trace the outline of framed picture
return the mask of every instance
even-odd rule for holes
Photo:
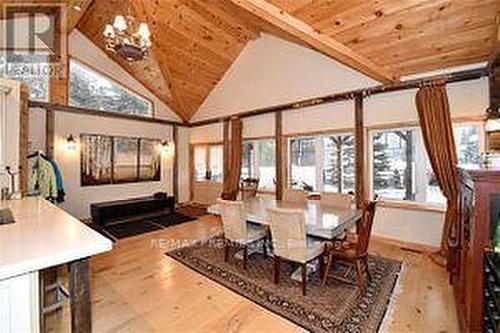
[[[123,137],[113,137],[113,179],[114,183],[119,183],[136,182],[139,180],[138,175],[138,139]]]
[[[157,140],[143,139],[139,139],[139,181],[159,181],[161,178],[161,141]]]
[[[81,142],[81,186],[89,186],[113,184],[147,181],[161,181],[161,140],[140,138],[97,135],[91,134],[83,134],[80,136]]]
[[[82,186],[112,184],[112,138],[108,136],[94,135],[81,135],[81,182]]]

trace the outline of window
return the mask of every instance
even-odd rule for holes
[[[290,139],[290,184],[292,188],[302,188],[306,190],[312,191],[316,189],[316,160],[315,156],[316,146],[316,139],[313,137],[309,137],[305,138]]]
[[[214,145],[209,147],[209,167],[211,176],[211,180],[219,182],[222,182],[223,178],[223,145]]]
[[[212,144],[208,145],[194,145],[194,181],[203,181],[210,180],[218,182],[222,182],[223,178],[223,146],[219,144]]]
[[[276,149],[275,139],[261,139],[259,140],[246,140],[243,142],[242,153],[242,163],[241,178],[259,178],[259,189],[275,189],[276,167],[276,161],[275,157]]]
[[[49,94],[48,93],[50,67],[48,62],[48,58],[46,55],[36,54],[11,54],[6,56],[4,55],[0,56],[0,71],[1,75],[7,78],[23,81],[27,84],[29,89],[30,99],[40,101],[48,101]]]
[[[290,139],[289,143],[290,169],[290,183],[292,188],[301,188],[310,191],[322,191],[341,192],[346,193],[353,190],[354,186],[354,137],[349,134],[325,135]]]
[[[371,132],[371,151],[372,189],[373,193],[387,199],[411,201],[423,203],[440,204],[445,204],[446,201],[441,192],[427,156],[421,133],[419,128],[411,128],[395,129]],[[481,128],[478,124],[458,124],[453,126],[459,164],[474,165],[479,163]]]
[[[327,191],[341,193],[345,193],[354,190],[355,159],[354,156],[354,137],[351,135],[334,135],[330,136],[322,137],[323,155],[323,162],[322,166],[323,184],[324,184],[323,191]]]
[[[119,85],[113,81],[94,71],[88,67],[71,58],[70,63],[69,98],[69,104],[72,106],[81,107],[98,110],[123,113],[149,117],[153,117],[153,110],[152,103],[144,98]]]

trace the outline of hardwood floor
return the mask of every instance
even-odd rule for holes
[[[148,332],[152,331],[177,332],[303,332],[303,329],[217,284],[164,255],[167,250],[220,232],[220,223],[216,217],[206,216],[199,220],[140,236],[118,241],[112,252],[92,258],[92,296],[93,332]],[[398,246],[375,238],[371,243],[370,252],[404,261],[404,275],[400,282],[401,291],[392,307],[394,311],[386,324],[387,332],[457,332],[458,328],[453,297],[444,269],[435,265],[425,254],[402,249]],[[69,332],[68,313],[66,308],[62,316],[48,318],[47,329],[52,332]]]

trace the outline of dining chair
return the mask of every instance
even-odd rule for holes
[[[283,208],[269,208],[268,211],[270,222],[271,236],[273,241],[274,257],[274,283],[278,284],[280,279],[281,261],[283,259],[299,263],[301,265],[302,287],[302,294],[306,296],[307,272],[307,263],[315,259],[319,259],[320,270],[321,276],[323,273],[323,256],[325,248],[325,243],[308,237],[306,233],[305,216],[304,210]]]
[[[269,231],[268,226],[262,226],[249,223],[245,220],[244,215],[243,203],[240,201],[233,201],[218,199],[218,202],[221,208],[221,217],[223,226],[224,238],[224,261],[227,262],[229,258],[229,251],[233,244],[237,247],[243,248],[243,265],[244,269],[247,269],[248,256],[248,246],[255,242],[262,241],[263,245],[264,256],[267,256],[266,240],[268,239]]]
[[[283,194],[282,201],[292,203],[306,203],[308,198],[308,195],[306,191],[299,189],[295,189],[288,188],[284,189]]]
[[[322,192],[320,196],[320,204],[325,206],[332,207],[349,209],[354,201],[352,196],[348,194],[341,193],[327,192]]]
[[[357,285],[363,294],[365,290],[365,274],[370,282],[371,278],[368,265],[368,247],[375,214],[375,210],[377,201],[375,200],[365,205],[361,219],[357,227],[357,234],[354,240],[347,240],[335,241],[326,246],[327,264],[324,272],[322,284],[324,285],[329,276],[346,283],[352,284],[348,277],[353,269],[356,269]],[[331,267],[335,272],[335,266],[336,262],[347,267],[342,277],[335,274],[330,274]]]
[[[240,189],[242,199],[253,198],[251,197],[256,197],[258,190],[259,183],[259,179],[257,178],[246,178],[241,181],[241,191]]]

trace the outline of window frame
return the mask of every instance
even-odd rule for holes
[[[82,67],[102,77],[139,99],[143,100],[150,105],[150,114],[144,115],[133,114],[104,109],[99,111],[107,112],[117,114],[131,115],[144,118],[156,119],[156,107],[154,102],[143,94],[130,87],[125,85],[112,77],[108,74],[101,70],[96,68],[92,65],[87,62],[82,60],[76,56],[70,55],[68,58],[68,77],[67,81],[68,89],[68,106],[77,107],[87,109],[89,109],[85,107],[72,105],[70,103],[69,93],[71,88],[71,62],[73,61],[77,63]],[[49,100],[50,98],[50,88],[49,90]]]
[[[381,125],[368,126],[364,128],[364,132],[366,145],[366,150],[365,155],[368,161],[368,167],[364,176],[368,182],[367,187],[370,197],[374,197],[373,180],[373,160],[372,156],[373,150],[373,138],[372,133],[377,132],[383,132],[401,130],[407,130],[416,129],[421,138],[421,128],[418,122],[409,122],[405,123],[389,123]],[[421,202],[406,200],[402,200],[387,198],[379,198],[380,206],[395,208],[419,210],[435,212],[446,212],[446,205],[429,202]],[[465,117],[452,119],[452,126],[479,126],[479,132],[478,149],[480,154],[485,152],[487,141],[485,127],[485,121],[483,117]],[[428,159],[427,154],[424,146],[421,147],[426,157],[426,162]]]
[[[314,186],[315,188],[314,192],[321,192],[336,193],[338,192],[325,190],[325,186],[323,178],[324,166],[324,148],[323,141],[326,137],[337,136],[355,136],[355,132],[353,128],[342,128],[342,129],[323,131],[292,134],[285,135],[286,143],[286,153],[287,163],[286,168],[287,172],[286,187],[291,188],[292,173],[291,140],[313,138],[315,142],[315,150],[319,148],[320,151],[315,152],[315,178],[316,180]],[[317,166],[319,161],[319,167]]]
[[[217,181],[212,179],[197,180],[195,176],[196,174],[196,167],[194,159],[195,154],[195,150],[197,147],[201,147],[205,149],[205,166],[206,174],[211,174],[210,164],[210,148],[212,147],[221,146],[223,150],[223,142],[212,142],[208,143],[190,143],[190,171],[191,179],[192,183],[199,183],[208,182],[223,183],[224,179],[224,157],[222,156],[223,160],[222,161],[223,170],[222,171],[221,181]]]

